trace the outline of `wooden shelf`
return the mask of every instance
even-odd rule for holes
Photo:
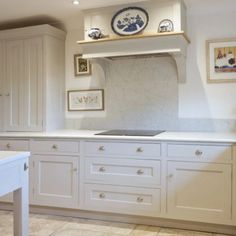
[[[155,37],[175,36],[181,35],[185,38],[188,43],[190,43],[190,41],[185,32],[181,31],[179,32],[171,32],[161,33],[145,34],[141,34],[129,36],[113,36],[96,40],[89,40],[77,41],[78,44],[89,44],[102,42],[117,41],[123,40],[136,39],[146,38]]]

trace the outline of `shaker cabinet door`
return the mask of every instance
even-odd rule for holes
[[[42,103],[43,63],[43,42],[41,37],[24,40],[10,40],[6,42],[6,106],[7,117],[6,124],[6,131],[42,131]]]
[[[168,190],[167,197],[167,209],[170,216],[175,218],[189,220],[197,220],[211,223],[212,222],[223,222],[231,219],[231,182],[231,165],[223,164],[200,163],[178,162],[170,162],[168,164],[168,179],[167,186]]]
[[[4,96],[3,85],[3,77],[4,79],[3,70],[4,67],[3,62],[3,45],[1,41],[0,42],[0,131],[4,130],[3,129],[4,122],[3,124],[4,119],[3,100]]]
[[[37,205],[46,206],[58,207],[65,208],[76,208],[78,204],[78,157],[70,156],[41,155],[35,155],[32,157],[33,167],[33,197],[33,204]]]

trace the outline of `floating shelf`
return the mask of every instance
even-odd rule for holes
[[[112,37],[95,40],[80,41],[76,42],[81,46],[83,53],[83,57],[88,59],[95,58],[106,58],[111,59],[115,58],[147,56],[160,55],[167,54],[171,56],[175,59],[177,67],[178,72],[178,76],[179,82],[186,82],[186,57],[187,47],[190,41],[184,32],[180,32],[159,33],[153,34],[149,34],[129,36],[119,37]]]

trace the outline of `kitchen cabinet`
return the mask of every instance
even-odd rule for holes
[[[33,37],[30,39],[10,40],[6,42],[6,92],[7,90],[6,99],[6,118],[7,116],[6,125],[6,130],[11,131],[29,131],[27,130],[37,131],[42,130],[42,108],[43,103],[42,100],[43,92],[42,88],[43,78],[43,41],[41,37]]]
[[[150,216],[158,216],[161,212],[162,197],[161,170],[161,147],[160,143],[137,142],[107,141],[87,141],[83,143],[84,145],[84,154],[81,158],[81,176],[80,207],[84,210],[92,210],[119,213],[135,215]]]
[[[33,191],[32,203],[35,205],[46,206],[50,206],[64,208],[78,208],[78,204],[79,198],[78,199],[79,179],[79,141],[72,141],[48,139],[35,139],[31,141],[32,163],[32,172],[33,180],[32,193]]]
[[[77,208],[78,202],[78,158],[69,156],[45,155],[33,155],[33,177],[34,181],[33,192],[33,205],[49,206],[65,208]]]
[[[167,202],[167,213],[173,218],[174,218],[207,222],[215,221],[225,221],[231,219],[232,196],[231,187],[232,184],[231,175],[232,170],[230,165],[225,164],[201,163],[182,162],[168,161]]]
[[[3,107],[3,92],[4,94],[3,87],[3,45],[1,41],[0,42],[0,131],[4,130],[3,129],[3,122],[4,118]]]
[[[3,130],[8,131],[44,131],[59,128],[63,128],[64,122],[64,56],[65,32],[48,25],[40,25],[38,26],[28,27],[17,29],[0,31],[0,39],[2,43],[2,49],[4,56],[2,59],[1,67],[3,67],[3,76],[2,86],[4,90],[4,109],[0,106],[1,111],[4,115],[3,126]]]

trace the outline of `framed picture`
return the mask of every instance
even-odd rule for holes
[[[68,94],[68,111],[100,111],[104,110],[104,90],[102,89],[96,89],[92,90],[76,90],[68,91],[67,96]]]
[[[236,39],[224,39],[222,40],[210,40],[206,42],[207,58],[207,81],[210,83],[234,82],[236,82]]]
[[[87,59],[82,58],[82,55],[81,54],[77,54],[75,55],[74,56],[74,68],[75,76],[86,75],[90,75],[91,73],[91,65],[89,60]]]

